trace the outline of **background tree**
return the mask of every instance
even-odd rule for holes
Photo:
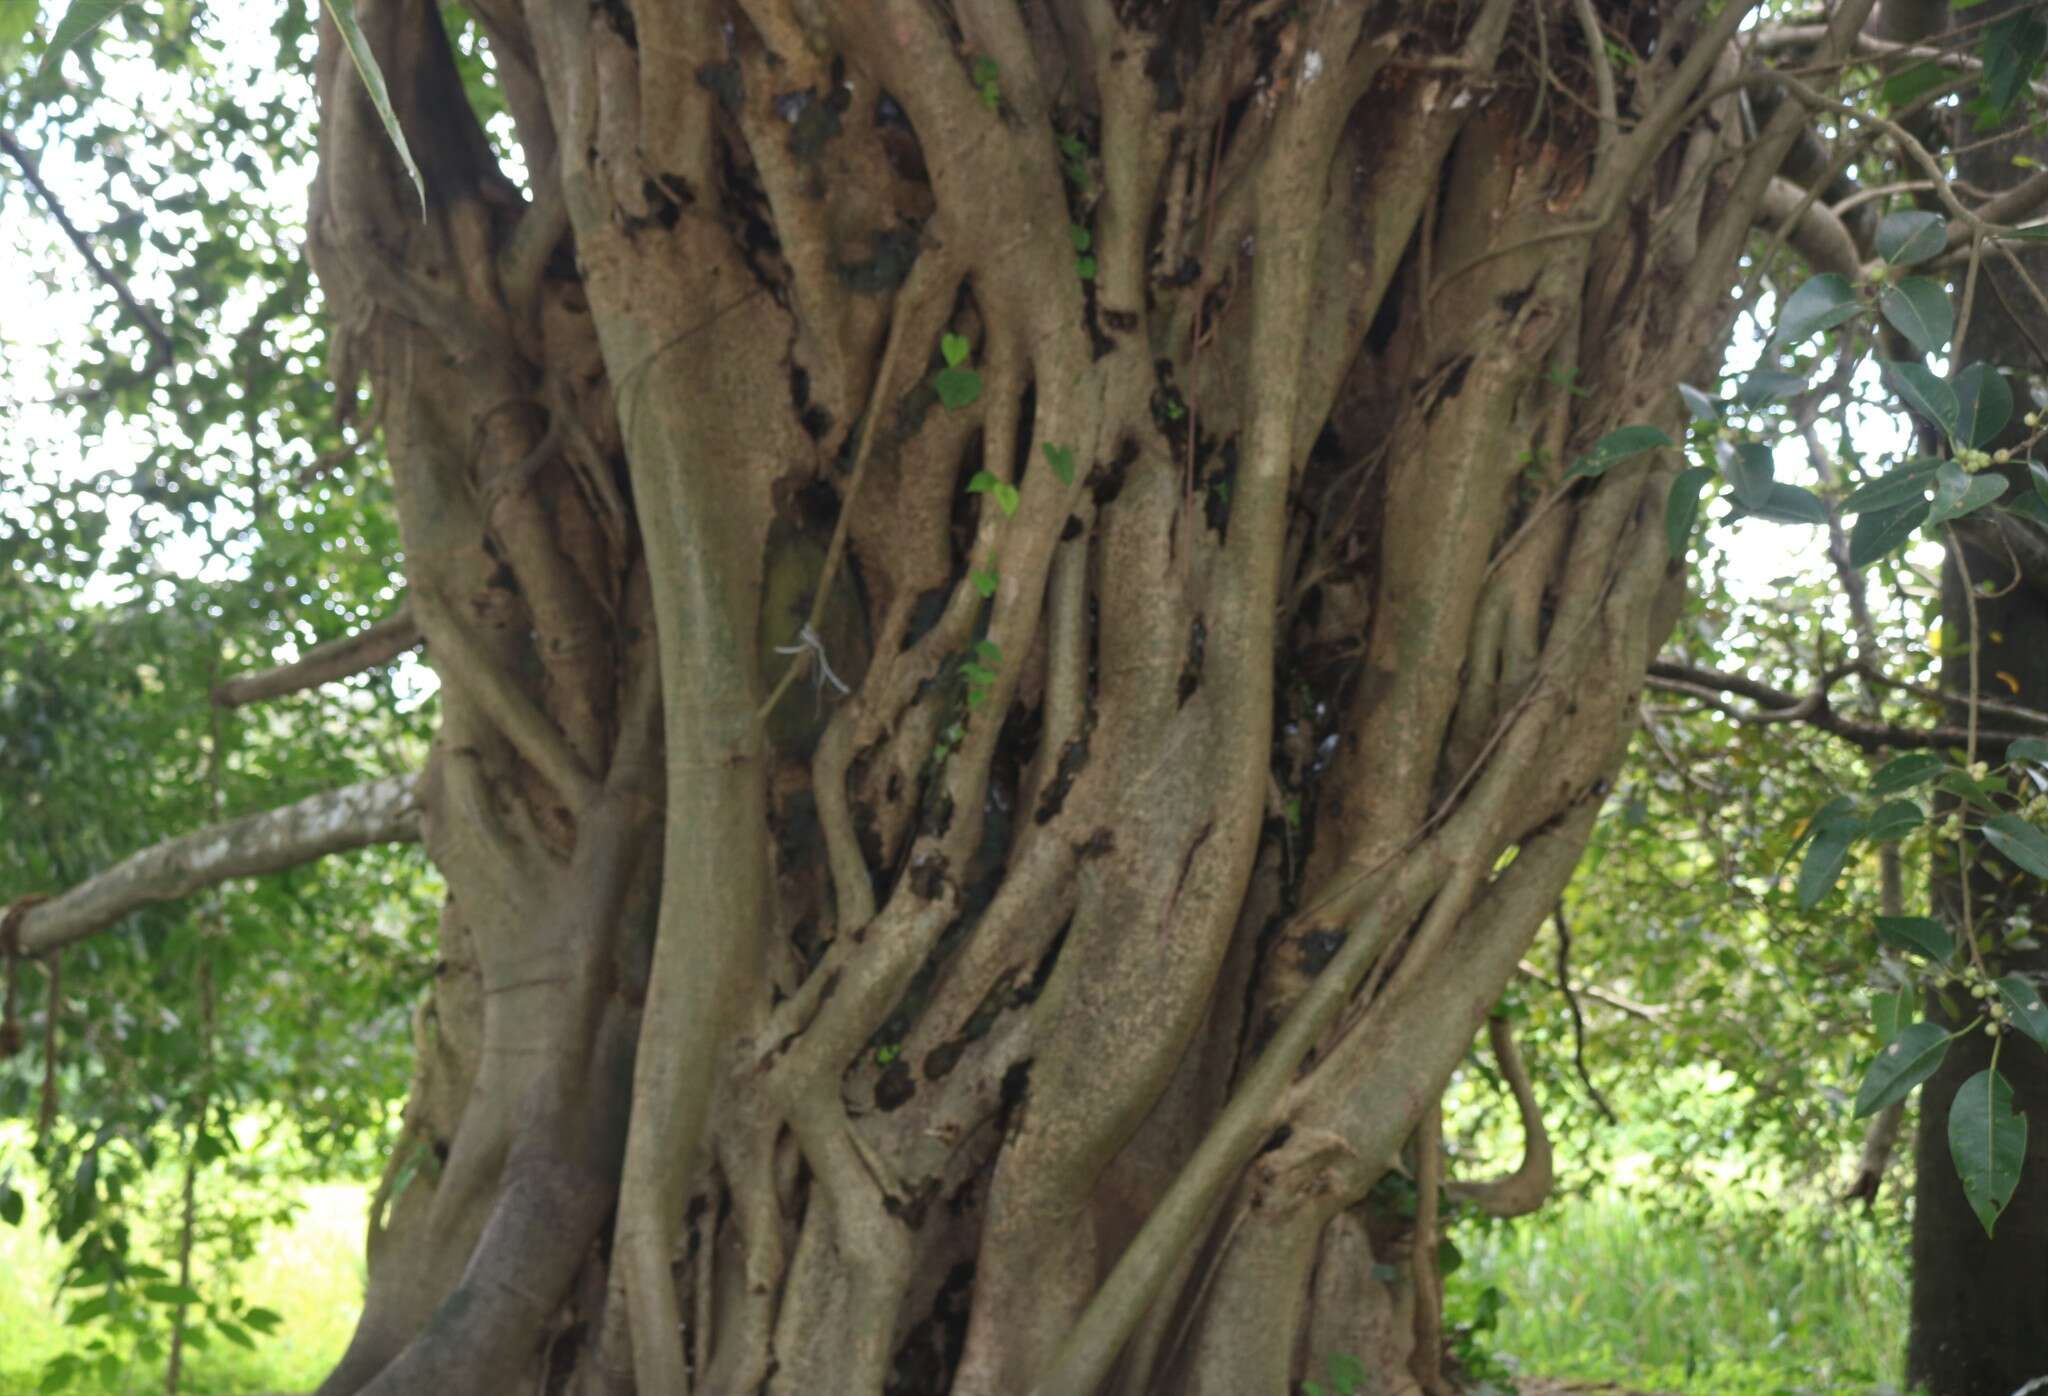
[[[1856,236],[1781,172],[1852,88],[1870,0],[1831,7],[1790,73],[1740,32],[1748,5],[1047,5],[427,6],[345,6],[319,30],[319,162],[310,233],[344,425],[381,431],[401,530],[407,607],[442,681],[437,738],[422,775],[240,825],[8,917],[13,946],[32,956],[94,932],[133,901],[349,844],[420,832],[448,889],[404,1132],[374,1206],[365,1315],[328,1392],[469,1389],[535,1379],[576,1390],[1271,1391],[1334,1351],[1383,1384],[1436,1386],[1437,1096],[1555,904],[1618,768],[1647,666],[1674,622],[1706,467],[1681,472],[1679,383],[1713,376],[1753,223],[1767,215],[1812,259]],[[1823,505],[1733,441],[1722,469],[1745,511],[1814,522]],[[1779,346],[1789,351],[1861,309],[1845,281],[1786,298]],[[1405,1147],[1419,1187],[1412,1221],[1368,1202]],[[2033,190],[1965,215],[1981,241],[2028,213]],[[1881,92],[1901,120],[1939,93]]]

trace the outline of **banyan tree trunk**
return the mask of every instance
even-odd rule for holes
[[[1737,256],[1800,115],[1746,128],[1727,78],[1742,5],[1007,0],[470,0],[513,162],[467,99],[438,4],[356,0],[425,188],[424,208],[332,26],[323,33],[312,252],[331,316],[341,401],[380,424],[399,498],[410,604],[441,680],[440,733],[419,790],[426,843],[449,888],[404,1135],[377,1195],[361,1326],[324,1393],[1260,1393],[1349,1354],[1389,1392],[1408,1388],[1413,1294],[1392,1273],[1410,1243],[1363,1207],[1466,1050],[1570,872],[1623,751],[1643,673],[1682,596],[1665,515],[1674,449],[1567,476],[1592,443],[1622,425],[1682,426],[1674,384],[1715,362]]]

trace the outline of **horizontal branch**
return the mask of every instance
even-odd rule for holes
[[[143,906],[173,900],[226,880],[281,871],[327,855],[377,844],[417,841],[420,837],[415,775],[407,773],[324,792],[282,808],[240,818],[161,842],[137,853],[71,889],[28,907],[19,917],[15,942],[23,954],[39,955],[95,934]]]
[[[421,643],[422,635],[408,608],[402,606],[394,615],[355,634],[311,648],[296,661],[265,670],[256,671],[224,681],[213,690],[212,699],[217,705],[232,708],[270,699],[342,679],[386,663]]]
[[[1831,669],[1808,691],[1798,695],[1741,675],[1674,661],[1660,660],[1650,664],[1647,687],[1689,697],[1746,725],[1769,725],[1796,722],[1836,736],[1866,751],[1964,747],[1970,744],[1967,728],[1952,726],[1912,727],[1855,719],[1838,712],[1829,704],[1829,689],[1843,678],[1868,671],[1859,663],[1844,664]],[[1980,746],[1999,749],[2026,733],[1979,730],[1976,738]],[[2034,714],[2002,705],[2011,714],[2038,726],[2048,726],[2048,713]],[[1735,694],[1757,705],[1745,711],[1723,700],[1721,694]],[[1967,701],[1960,695],[1941,699],[1959,705]],[[1880,674],[1870,676],[1887,683]]]

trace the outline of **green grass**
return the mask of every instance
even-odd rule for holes
[[[1903,1240],[1843,1211],[1816,1212],[1782,1229],[1760,1216],[1720,1210],[1705,1219],[1661,1217],[1614,1196],[1562,1199],[1540,1215],[1460,1239],[1466,1262],[1449,1280],[1449,1320],[1477,1312],[1479,1293],[1492,1285],[1508,1299],[1497,1330],[1478,1339],[1524,1374],[1585,1381],[1607,1381],[1690,1396],[1836,1396],[1897,1391],[1902,1367],[1908,1285]]]
[[[1608,1381],[1687,1396],[1833,1396],[1892,1391],[1898,1378],[1905,1325],[1906,1277],[1902,1244],[1854,1216],[1819,1212],[1792,1229],[1774,1230],[1757,1217],[1721,1209],[1704,1222],[1643,1213],[1624,1199],[1611,1197],[1562,1199],[1539,1216],[1459,1236],[1466,1262],[1448,1279],[1451,1321],[1474,1314],[1481,1290],[1497,1286],[1508,1299],[1497,1330],[1478,1339],[1524,1374],[1582,1381]],[[306,1391],[318,1383],[344,1348],[359,1308],[362,1282],[361,1245],[366,1189],[349,1184],[305,1188],[304,1209],[291,1227],[272,1231],[242,1275],[246,1297],[283,1315],[278,1331],[250,1352],[219,1343],[192,1357],[182,1389],[193,1396]],[[43,1363],[76,1340],[50,1304],[59,1251],[42,1235],[33,1199],[22,1227],[0,1227],[0,1396],[28,1396],[36,1390]],[[160,1366],[130,1369],[113,1388],[72,1388],[104,1396],[141,1396],[163,1390]]]
[[[189,1396],[226,1396],[311,1390],[326,1375],[347,1342],[360,1308],[363,1280],[362,1243],[368,1191],[361,1185],[334,1184],[306,1187],[300,1195],[305,1205],[290,1228],[272,1230],[241,1274],[242,1291],[252,1303],[276,1310],[284,1319],[272,1336],[257,1338],[253,1352],[218,1341],[188,1358],[181,1390]],[[0,1396],[26,1396],[37,1391],[44,1363],[80,1341],[79,1330],[65,1328],[51,1300],[60,1266],[59,1250],[40,1229],[41,1216],[31,1195],[29,1212],[19,1227],[0,1227]],[[141,1396],[163,1392],[161,1364],[132,1364],[112,1387],[89,1382],[68,1389],[98,1396]]]

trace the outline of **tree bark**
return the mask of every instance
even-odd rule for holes
[[[335,321],[334,377],[382,402],[415,614],[443,683],[442,727],[419,788],[424,842],[451,888],[405,1133],[376,1201],[364,1318],[325,1395],[534,1387],[573,1392],[1267,1392],[1347,1351],[1394,1391],[1409,1379],[1413,1298],[1375,1277],[1413,1245],[1364,1204],[1479,1029],[1579,857],[1683,588],[1663,523],[1677,452],[1648,452],[1585,480],[1566,470],[1618,425],[1682,426],[1673,384],[1715,363],[1737,256],[1802,123],[1792,103],[1747,139],[1727,79],[1744,6],[1254,5],[828,3],[473,5],[532,183],[515,188],[463,96],[436,5],[357,0],[426,188],[426,217],[332,28],[323,33],[312,255]],[[1843,52],[1867,4],[1844,5],[1828,42]],[[1618,75],[1608,36],[1647,56]]]

